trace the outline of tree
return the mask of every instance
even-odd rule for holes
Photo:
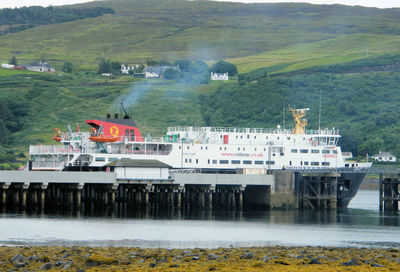
[[[99,64],[98,72],[99,74],[106,73],[111,73],[112,71],[112,67],[110,61],[111,60],[108,60],[102,59],[100,63]]]
[[[179,71],[175,69],[169,68],[164,71],[163,75],[165,79],[176,79],[179,75]]]
[[[229,76],[235,76],[238,72],[237,73],[237,68],[235,65],[221,60],[214,64],[211,68],[211,72],[218,73],[224,73],[228,72]]]
[[[140,64],[136,70],[138,73],[142,73],[145,67],[143,64]]]
[[[147,59],[146,62],[148,66],[156,66],[160,63],[152,59]]]
[[[112,63],[111,61],[112,72],[115,73],[121,73],[121,63],[117,61],[113,61]]]
[[[72,63],[67,61],[68,62],[64,62],[64,64],[62,68],[62,71],[67,73],[71,73],[73,69],[73,67]]]
[[[9,64],[17,66],[17,60],[15,56],[11,56],[13,57],[11,58]]]

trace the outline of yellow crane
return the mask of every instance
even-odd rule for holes
[[[305,134],[305,128],[307,124],[307,120],[302,118],[306,117],[305,116],[307,110],[308,112],[309,108],[297,109],[291,108],[289,104],[289,111],[292,112],[293,118],[295,123],[295,127],[292,132],[292,134]]]

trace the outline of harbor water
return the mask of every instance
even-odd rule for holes
[[[205,248],[251,246],[271,246],[275,245],[296,246],[384,247],[400,247],[400,218],[398,213],[380,213],[378,207],[378,191],[368,190],[360,190],[347,209],[335,211],[284,211],[280,210],[266,211],[199,211],[182,212],[174,211],[147,211],[139,213],[129,213],[119,216],[97,213],[92,215],[66,214],[1,214],[0,221],[0,244],[12,246],[17,245],[102,246],[125,246],[153,248],[188,248],[201,247]]]

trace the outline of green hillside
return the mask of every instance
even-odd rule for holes
[[[399,99],[400,25],[400,10],[302,4],[250,4],[198,1],[168,0],[110,0],[77,5],[72,7],[108,7],[114,10],[115,14],[35,27],[21,32],[2,35],[0,43],[0,60],[7,62],[14,53],[21,65],[44,57],[59,71],[53,75],[0,69],[0,136],[3,140],[0,149],[0,163],[9,159],[2,159],[1,154],[25,152],[30,143],[50,143],[54,126],[63,129],[69,124],[74,128],[78,121],[83,129],[85,119],[105,115],[116,110],[120,100],[128,100],[135,95],[137,102],[125,104],[144,134],[161,135],[169,125],[205,125],[273,127],[282,122],[282,108],[287,104],[310,108],[309,119],[310,127],[317,127],[319,93],[323,94],[322,126],[328,127],[334,126],[341,129],[343,147],[361,156],[383,148],[400,155],[397,136],[400,125],[397,110]],[[149,59],[173,61],[179,59],[204,60],[210,65],[217,60],[224,59],[238,66],[239,82],[197,84],[187,80],[141,80],[126,76],[104,77],[96,74],[97,66],[102,58],[123,63],[145,63]],[[65,60],[72,62],[74,68],[71,74],[59,72]],[[290,126],[291,122],[287,115],[286,126]]]

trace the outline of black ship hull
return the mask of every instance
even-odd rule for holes
[[[355,172],[351,173],[341,173],[341,177],[338,179],[337,198],[337,207],[340,208],[346,208],[351,200],[357,193],[359,189],[361,184],[366,176],[366,172]]]

